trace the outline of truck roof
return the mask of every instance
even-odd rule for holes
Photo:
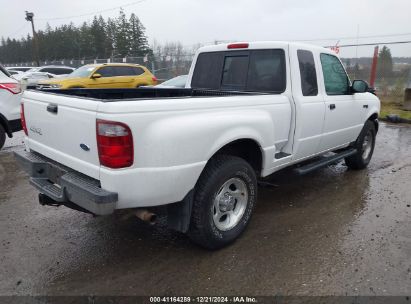
[[[211,52],[232,50],[245,49],[264,49],[283,48],[287,48],[291,45],[303,48],[309,50],[318,50],[325,53],[336,54],[332,50],[319,46],[310,44],[306,44],[297,42],[283,41],[255,41],[251,42],[235,42],[215,45],[205,46],[200,48],[197,52]],[[241,47],[230,48],[230,46],[234,46],[236,45]]]

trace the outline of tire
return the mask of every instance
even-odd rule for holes
[[[233,242],[242,234],[249,222],[257,200],[257,181],[255,173],[252,167],[244,160],[238,157],[223,155],[212,157],[200,177],[195,188],[193,204],[192,215],[188,235],[192,241],[205,248],[210,249],[216,249],[221,248]]]
[[[6,137],[6,133],[3,126],[0,123],[0,150],[2,149],[5,143]]]
[[[376,132],[375,126],[373,122],[368,120],[365,124],[354,146],[358,152],[350,157],[345,158],[345,163],[350,169],[359,170],[363,169],[367,167],[372,157],[375,148]]]

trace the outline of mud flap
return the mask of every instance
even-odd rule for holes
[[[181,202],[171,204],[167,205],[167,224],[169,228],[183,233],[187,232],[190,224],[193,201],[194,190],[191,190],[185,197]]]

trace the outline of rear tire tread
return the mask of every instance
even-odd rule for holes
[[[221,172],[221,169],[229,164],[235,165],[235,163],[248,166],[247,171],[251,171],[253,176],[252,178],[256,185],[256,179],[254,171],[250,165],[244,160],[238,157],[227,155],[218,155],[211,159],[202,173],[195,187],[195,191],[190,225],[188,235],[191,240],[199,245],[208,249],[218,249],[234,241],[236,238],[227,241],[221,240],[219,242],[210,236],[210,232],[207,227],[204,227],[203,223],[204,219],[203,204],[207,203],[208,198],[208,193],[210,190],[211,185],[218,177]],[[253,202],[252,208],[254,208],[256,196],[256,192],[255,193],[255,198]],[[241,221],[234,229],[239,225],[241,225]],[[255,191],[257,191],[256,186]],[[249,219],[247,223],[248,225]]]

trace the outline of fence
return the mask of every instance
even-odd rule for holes
[[[376,70],[375,81],[374,86],[378,95],[383,103],[403,104],[405,96],[405,91],[411,84],[411,42],[400,46],[387,44],[388,50],[392,59],[387,58],[387,49],[385,49],[386,56],[380,54],[385,45],[379,45],[379,53]],[[345,47],[339,48],[339,54],[351,79],[362,79],[370,82],[374,47],[376,46],[370,45],[371,46]]]
[[[394,46],[388,45],[390,49],[392,60],[392,65],[389,59],[381,61],[380,57],[377,66],[377,70],[375,82],[375,87],[379,96],[383,102],[401,104],[404,99],[404,92],[407,86],[411,86],[411,43],[398,46]],[[194,55],[185,53],[185,55],[157,55],[153,57],[134,57],[99,59],[83,59],[79,60],[71,59],[52,60],[42,61],[40,65],[66,65],[74,67],[78,67],[86,64],[101,63],[134,63],[146,66],[160,79],[166,80],[176,76],[188,73]],[[368,45],[366,46],[341,47],[336,50],[341,58],[351,79],[363,79],[369,81],[371,74],[372,59],[375,45]],[[23,62],[16,64],[10,64],[5,66],[34,66],[33,62]],[[382,49],[382,45],[380,45],[380,50]]]
[[[150,69],[155,74],[157,78],[165,80],[188,73],[194,55],[185,55],[177,56],[163,55],[165,56],[147,57],[129,57],[119,58],[97,59],[64,59],[40,61],[40,66],[53,65],[62,65],[74,67],[76,68],[88,64],[117,63],[130,63],[143,65]],[[30,61],[26,62],[22,62],[14,64],[5,64],[5,66],[10,67],[17,66],[34,67],[36,66],[35,62]]]

